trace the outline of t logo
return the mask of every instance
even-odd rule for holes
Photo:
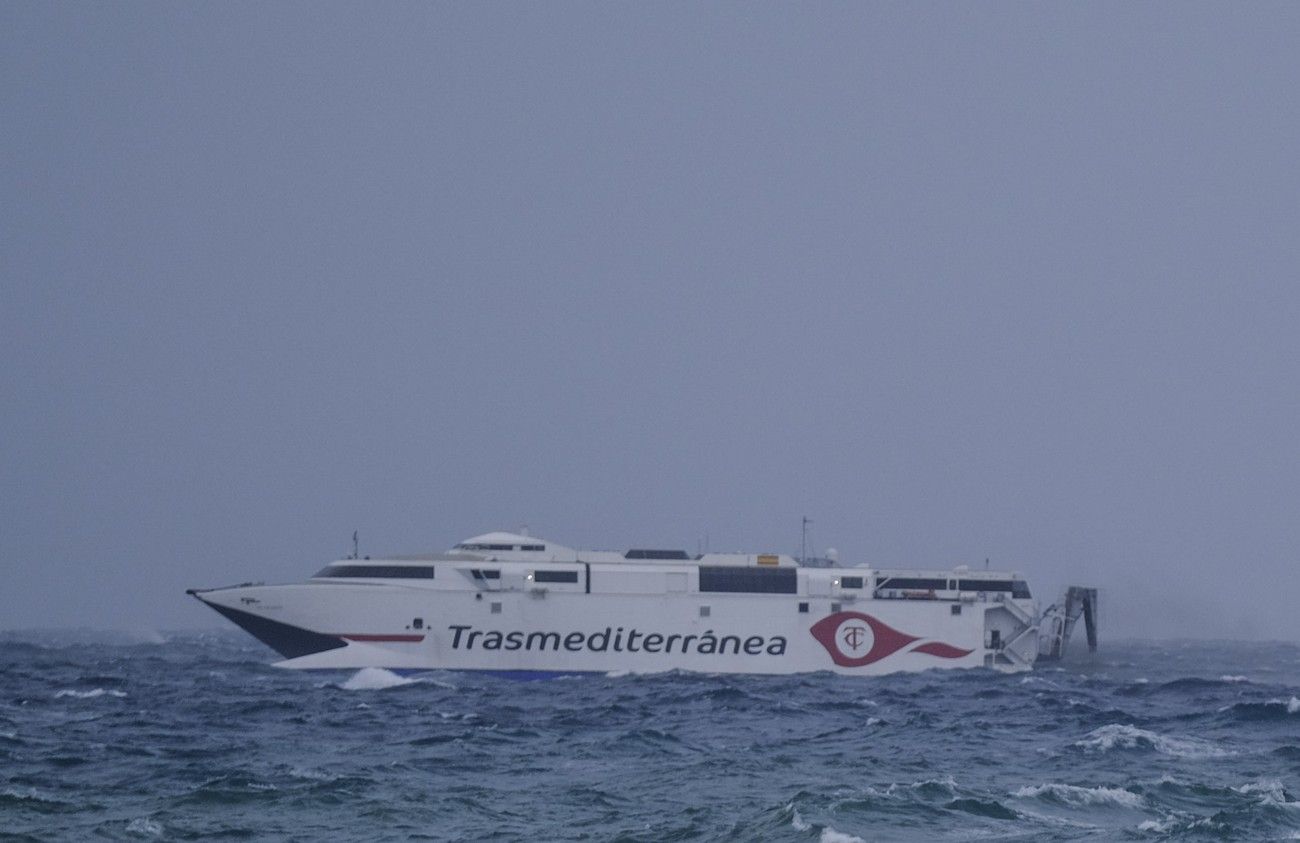
[[[847,624],[842,627],[842,634],[844,643],[852,650],[856,652],[861,648],[867,637],[868,631],[865,627],[859,624]]]

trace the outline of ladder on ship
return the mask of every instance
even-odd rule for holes
[[[1007,664],[1024,668],[1032,667],[1037,653],[1033,651],[1037,645],[1040,626],[1032,614],[1019,606],[1014,600],[1007,599],[1005,595],[999,595],[998,601],[1003,609],[1009,613],[1020,625],[1019,631],[1007,640],[998,642],[997,658]]]

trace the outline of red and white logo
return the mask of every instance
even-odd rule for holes
[[[923,653],[941,658],[960,658],[974,651],[935,641],[912,645],[923,639],[896,630],[873,616],[855,612],[839,612],[826,617],[812,626],[810,632],[827,650],[835,664],[845,667],[859,667],[879,661],[901,650]]]

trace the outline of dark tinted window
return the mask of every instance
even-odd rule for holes
[[[540,570],[534,572],[534,582],[564,583],[578,583],[578,572],[574,571],[550,571]]]
[[[1022,580],[1014,580],[1012,583],[1012,596],[1016,599],[1029,599],[1031,596],[1030,591],[1026,582]]]
[[[841,587],[846,588],[860,589],[863,588],[863,577],[859,576],[843,576],[841,579]]]
[[[435,568],[431,566],[360,565],[333,565],[323,569],[314,576],[318,578],[386,578],[409,579],[434,579]]]
[[[474,579],[481,580],[496,579],[500,579],[500,571],[496,569],[472,569],[471,573]]]
[[[938,579],[907,577],[882,577],[877,579],[876,588],[881,589],[910,590],[945,590],[947,586],[947,579]]]
[[[1012,580],[958,580],[958,589],[964,591],[989,592],[1012,592],[1016,589]],[[1019,585],[1024,586],[1023,581]]]
[[[797,574],[795,568],[762,568],[731,566],[701,566],[699,570],[699,589],[703,592],[758,593],[782,593],[793,594],[797,592]]]
[[[625,558],[632,560],[689,560],[690,558],[685,551],[677,550],[633,549],[626,552]]]
[[[530,544],[528,545],[521,545],[518,550],[525,551],[545,551],[545,545],[539,544]]]

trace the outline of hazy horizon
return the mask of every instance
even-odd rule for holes
[[[1044,605],[1067,583],[1102,587],[1102,637],[1300,639],[1290,595],[1300,589],[1300,166],[1300,7],[1293,4],[871,5],[100,4],[11,2],[0,7],[0,395],[0,628],[208,629],[225,623],[185,594],[185,588],[302,580],[360,540],[362,553],[441,550],[470,535],[528,524],[532,533],[578,548],[650,546],[798,551],[800,516],[813,518],[813,548],[885,567],[991,566],[1023,571]]]

